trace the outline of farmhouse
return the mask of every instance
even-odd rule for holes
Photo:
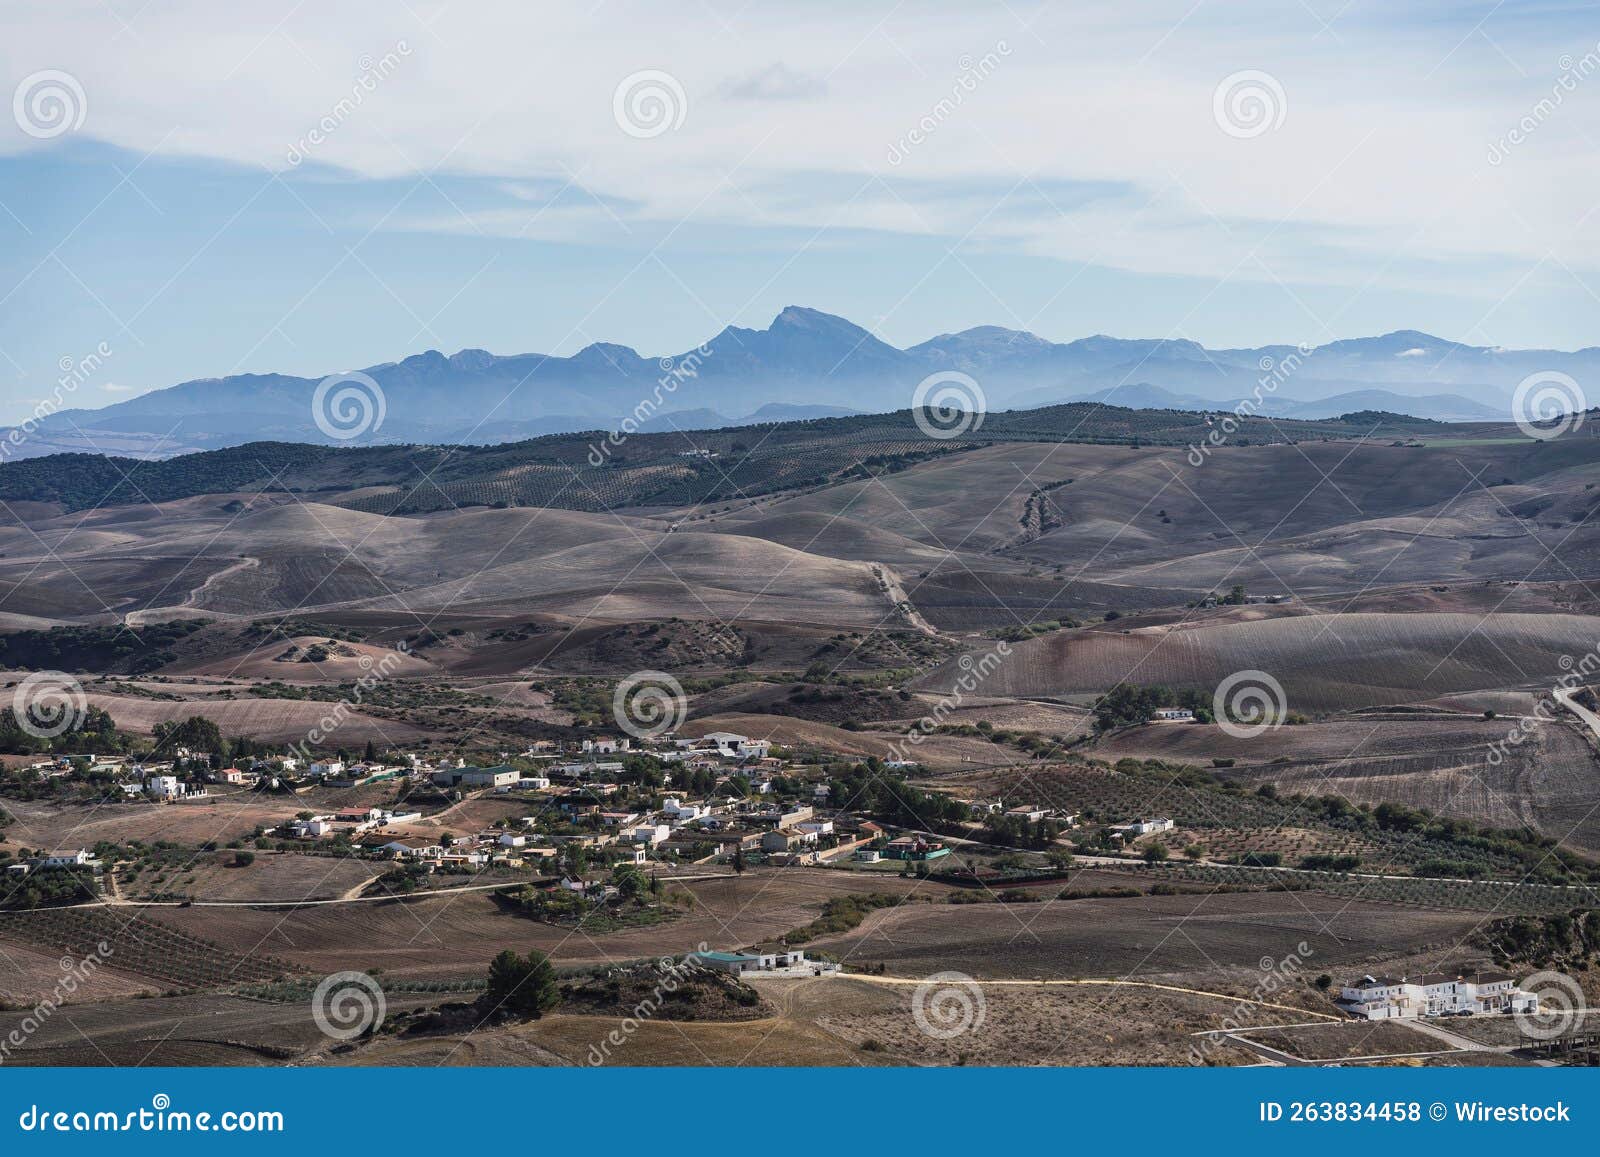
[[[652,824],[635,827],[627,833],[627,838],[632,842],[654,846],[659,844],[668,839],[671,833],[670,826],[663,824],[656,825]]]
[[[1158,708],[1153,713],[1152,718],[1159,721],[1193,721],[1195,717],[1192,709],[1182,708]]]
[[[482,768],[474,767],[448,768],[435,771],[430,778],[434,785],[442,787],[483,788],[507,787],[516,785],[520,778],[520,772],[506,765]]]
[[[679,797],[667,797],[664,801],[662,811],[678,822],[683,823],[691,822],[709,815],[710,809],[701,805],[691,804],[685,804]]]
[[[380,836],[372,836],[363,841],[363,845],[374,851],[383,852],[396,859],[436,859],[443,855],[443,848],[438,842],[424,837],[410,837],[388,838]]]
[[[145,791],[158,801],[166,801],[205,795],[204,786],[187,784],[174,775],[154,775],[145,780]]]
[[[1175,826],[1173,820],[1169,818],[1139,819],[1113,829],[1122,832],[1126,836],[1130,838],[1171,830]]]
[[[760,848],[766,852],[785,852],[795,847],[801,842],[799,833],[791,829],[776,829],[764,833],[760,838]]]
[[[735,733],[711,732],[700,738],[701,743],[712,745],[721,757],[734,759],[767,758],[771,745],[767,740],[753,740],[746,736]]]
[[[1480,971],[1471,974],[1427,973],[1411,977],[1365,976],[1356,984],[1343,987],[1336,1003],[1352,1016],[1368,1020],[1496,1013],[1538,1012],[1538,996],[1516,988],[1515,976],[1497,971]]]
[[[50,869],[89,866],[93,864],[93,858],[87,849],[65,849],[51,851],[39,857],[32,862],[33,867],[39,869]]]
[[[779,946],[758,948],[755,952],[736,952],[710,951],[691,953],[685,960],[702,967],[724,972],[739,978],[770,977],[820,976],[838,972],[841,965],[832,962],[807,960],[802,950]]]
[[[950,849],[937,840],[927,840],[919,836],[902,836],[889,842],[882,850],[883,857],[897,860],[921,862],[934,860],[950,854]]]
[[[1016,818],[1020,818],[1030,822],[1037,822],[1044,819],[1048,813],[1046,809],[1031,804],[1011,807],[1006,810],[1005,815]]]

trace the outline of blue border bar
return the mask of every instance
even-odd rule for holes
[[[1506,1153],[1511,1144],[1593,1142],[1600,1133],[1600,1070],[1571,1068],[927,1069],[851,1068],[636,1069],[474,1068],[0,1069],[0,1153],[285,1152],[284,1145],[427,1146],[548,1149],[552,1144],[672,1152],[698,1132],[696,1147],[861,1150],[919,1148],[1010,1157],[1009,1147],[1052,1155],[1096,1144],[1143,1150],[1224,1142],[1291,1146],[1295,1157],[1319,1154],[1360,1157],[1448,1144],[1450,1153]],[[1554,1121],[1459,1120],[1459,1107],[1480,1104],[1519,1111],[1525,1105],[1565,1116]],[[71,1131],[71,1113],[104,1113],[135,1122],[141,1109],[150,1125],[119,1131]],[[216,1124],[227,1113],[282,1113],[282,1131],[221,1131]],[[177,1129],[172,1114],[211,1114],[211,1131]],[[1296,1104],[1311,1105],[1316,1120],[1294,1120]],[[168,1128],[156,1127],[162,1102]]]

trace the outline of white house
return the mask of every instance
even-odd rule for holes
[[[145,780],[145,791],[157,800],[165,801],[206,794],[203,787],[191,787],[173,775],[154,775]]]
[[[653,847],[667,840],[671,835],[671,828],[664,824],[634,826],[627,834],[627,839],[632,842],[644,844]]]
[[[1153,713],[1152,718],[1161,721],[1193,721],[1194,713],[1191,709],[1183,708],[1158,708]]]
[[[500,846],[510,848],[517,848],[524,847],[527,843],[527,838],[524,834],[510,833],[505,833],[500,835],[497,842]]]
[[[1538,996],[1516,988],[1516,978],[1507,972],[1481,971],[1472,974],[1426,973],[1412,977],[1366,976],[1354,985],[1342,987],[1337,1003],[1354,1017],[1371,1020],[1493,1013],[1538,1012]]]
[[[709,815],[709,809],[702,805],[692,804],[684,804],[678,797],[666,797],[662,809],[663,814],[670,816],[679,823],[691,822]]]
[[[777,947],[759,949],[754,952],[703,951],[689,954],[685,962],[727,973],[736,977],[769,976],[810,976],[830,974],[839,971],[841,965],[830,962],[807,960],[802,950]]]
[[[518,782],[518,786],[526,790],[545,790],[549,789],[551,782],[548,777],[538,776],[524,776]]]
[[[1153,819],[1141,819],[1122,825],[1117,829],[1132,837],[1136,837],[1170,830],[1175,826],[1173,820],[1169,818],[1157,818]]]
[[[89,850],[84,849],[53,850],[40,857],[34,863],[37,868],[58,868],[88,866],[92,860]]]
[[[376,850],[383,851],[398,859],[436,859],[443,855],[443,847],[435,841],[422,837],[402,837],[383,842],[377,842],[372,845]]]
[[[714,747],[719,755],[725,758],[747,759],[752,758],[764,758],[768,755],[771,745],[769,741],[753,739],[736,733],[713,732],[702,736],[700,742]]]
[[[605,737],[598,739],[585,739],[580,747],[584,754],[614,754],[631,750],[631,740],[627,738],[613,737]]]

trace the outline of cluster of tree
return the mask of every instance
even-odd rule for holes
[[[200,716],[192,716],[182,722],[168,721],[157,723],[153,730],[156,752],[169,756],[179,748],[208,753],[225,762],[231,754],[231,748],[225,742],[218,726],[215,722]]]
[[[0,712],[0,751],[19,754],[39,754],[59,751],[72,752],[90,749],[99,752],[125,751],[128,741],[116,729],[110,715],[100,708],[90,706],[64,720],[68,726],[57,735],[47,735],[64,721],[58,717],[47,717],[40,710],[28,709],[26,719],[20,717],[14,706]]]
[[[1299,868],[1306,870],[1342,872],[1352,871],[1361,865],[1361,857],[1353,854],[1312,854],[1301,858]]]
[[[986,820],[981,837],[984,841],[991,844],[1032,849],[1046,849],[1054,846],[1062,828],[1057,822],[1045,817],[1033,823],[1024,817],[1000,814],[991,816]]]
[[[909,784],[874,756],[835,774],[830,781],[830,799],[836,805],[866,812],[882,824],[949,832],[968,815],[966,807],[948,795],[923,791]]]
[[[72,904],[93,900],[98,896],[91,874],[86,870],[49,869],[34,871],[24,878],[20,884],[9,886],[0,898],[0,908],[23,910]]]
[[[1101,732],[1148,721],[1159,708],[1189,708],[1201,722],[1210,722],[1213,718],[1207,698],[1196,691],[1177,691],[1161,685],[1142,687],[1121,682],[1093,703],[1096,730]]]
[[[174,656],[167,648],[201,628],[199,620],[179,620],[138,626],[64,626],[41,630],[22,630],[0,635],[0,665],[37,670],[51,670],[138,673],[154,670],[173,660]]]
[[[1443,858],[1431,858],[1419,862],[1413,866],[1412,873],[1417,876],[1452,879],[1477,878],[1487,874],[1485,866],[1481,863]]]
[[[259,442],[235,448],[179,456],[158,462],[83,453],[59,454],[14,461],[0,475],[0,500],[59,502],[70,512],[102,505],[111,506],[144,502],[162,502],[203,494],[252,491],[284,473],[317,465],[342,453],[337,447],[280,442]],[[387,448],[393,458],[395,448]]]
[[[1274,851],[1249,851],[1236,856],[1233,861],[1236,864],[1248,867],[1277,867],[1282,865],[1282,854]]]
[[[825,902],[820,916],[808,925],[790,932],[783,937],[785,943],[791,945],[803,944],[819,936],[836,934],[849,931],[860,925],[868,913],[874,910],[898,906],[903,903],[911,902],[910,897],[876,893],[838,895]]]
[[[1518,916],[1501,919],[1490,924],[1474,938],[1503,965],[1515,962],[1543,968],[1558,964],[1585,971],[1600,954],[1600,910],[1575,909],[1569,912],[1545,916]]]
[[[1430,873],[1466,877],[1485,873],[1495,858],[1514,861],[1536,882],[1562,882],[1572,879],[1600,882],[1600,867],[1560,846],[1557,840],[1529,829],[1499,829],[1480,826],[1466,820],[1437,816],[1427,809],[1387,802],[1371,807],[1353,805],[1339,795],[1318,797],[1288,797],[1285,802],[1305,815],[1342,827],[1398,833],[1452,846],[1459,856],[1446,857],[1458,871]]]

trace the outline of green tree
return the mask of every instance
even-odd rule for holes
[[[524,958],[513,950],[505,949],[491,961],[488,973],[487,996],[494,1006],[523,1017],[536,1019],[559,1003],[560,998],[555,971],[545,953],[531,949]]]
[[[650,890],[650,884],[644,874],[631,864],[620,864],[614,869],[612,879],[620,896],[625,899],[634,899],[642,896]]]

